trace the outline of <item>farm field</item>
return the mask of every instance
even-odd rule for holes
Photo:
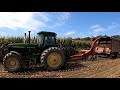
[[[53,13],[39,12],[33,13],[33,12],[21,14],[23,13],[1,13],[0,16],[1,25],[0,26],[0,78],[119,78],[120,76],[120,35],[119,30],[120,26],[118,18],[120,17],[120,13],[115,14],[111,13],[81,13],[65,12],[61,13],[61,12],[57,13],[57,12]]]
[[[112,59],[102,58],[97,61],[86,61],[78,62],[77,64],[73,64],[70,68],[67,68],[62,71],[63,70],[59,71],[45,71],[45,70],[43,71],[39,68],[34,68],[30,70],[27,70],[27,72],[17,73],[8,73],[6,70],[5,72],[2,64],[0,64],[0,78],[119,78],[120,76],[120,59]]]

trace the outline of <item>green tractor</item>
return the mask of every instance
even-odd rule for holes
[[[63,67],[64,66],[66,61],[65,60],[65,55],[63,51],[60,47],[60,46],[56,44],[56,36],[57,34],[53,32],[50,32],[42,31],[38,33],[37,34],[37,43],[35,44],[31,44],[30,41],[30,30],[29,33],[29,43],[18,43],[8,44],[8,53],[4,56],[3,60],[3,64],[5,68],[8,72],[17,72],[29,67],[29,66],[34,65],[38,65],[43,67],[48,70],[57,70]]]

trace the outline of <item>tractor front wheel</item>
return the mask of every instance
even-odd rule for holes
[[[41,55],[41,64],[44,64],[42,65],[46,68],[44,69],[51,70],[57,70],[63,67],[65,62],[64,52],[63,54],[62,50],[59,49],[61,48],[55,47],[51,47],[43,51],[43,53]]]
[[[7,70],[9,72],[16,72],[20,71],[21,67],[21,58],[17,55],[12,53],[8,53],[7,56],[6,54],[3,60],[3,64],[6,71]]]

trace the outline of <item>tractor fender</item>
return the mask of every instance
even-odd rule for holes
[[[15,54],[18,56],[22,57],[21,54],[15,51],[10,51],[10,53]]]

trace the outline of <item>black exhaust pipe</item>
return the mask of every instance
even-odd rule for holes
[[[26,43],[26,34],[25,32],[24,43]]]
[[[32,31],[28,31],[29,33],[29,45],[30,43],[30,32]]]

